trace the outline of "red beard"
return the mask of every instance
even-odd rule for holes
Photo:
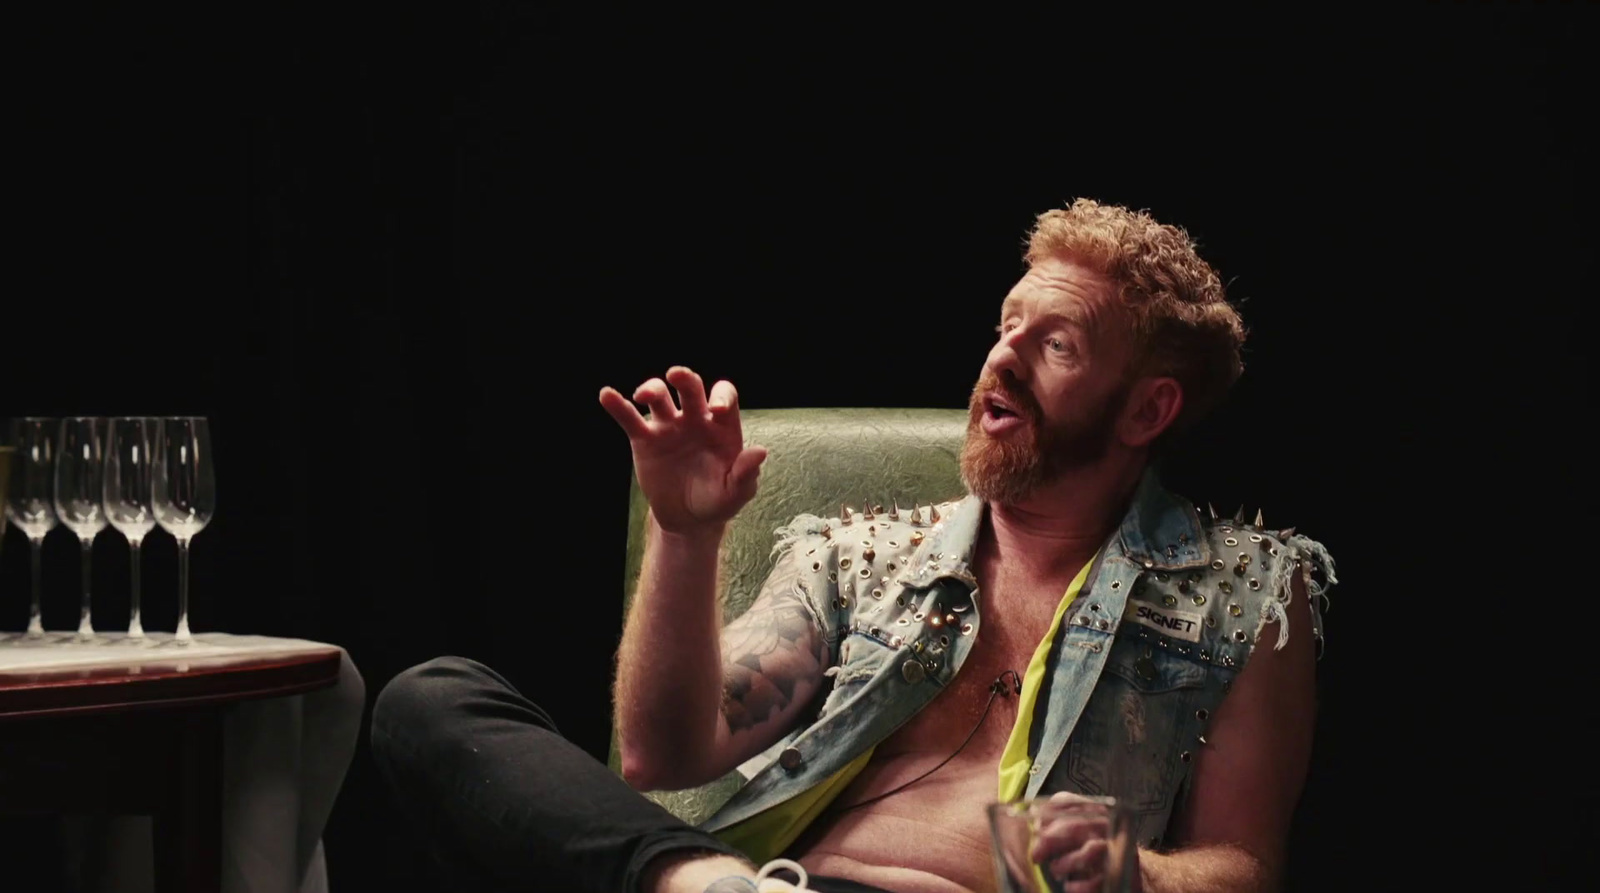
[[[980,378],[969,402],[969,424],[960,459],[962,476],[969,492],[986,501],[1013,505],[1066,472],[1103,459],[1109,447],[1116,418],[1122,407],[1128,390],[1121,387],[1081,417],[1048,424],[1032,393],[985,372]],[[1023,420],[1021,425],[998,437],[983,431],[982,420],[986,412],[985,395],[998,392]]]

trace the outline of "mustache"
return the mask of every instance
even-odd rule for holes
[[[1031,393],[1021,388],[1012,386],[996,376],[986,374],[981,376],[974,393],[971,405],[976,410],[983,398],[992,393],[997,393],[1005,398],[1005,402],[1030,422],[1038,422],[1042,416],[1042,410]]]

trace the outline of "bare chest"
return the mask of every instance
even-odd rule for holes
[[[1019,684],[1037,647],[1047,634],[1067,581],[1029,579],[992,569],[978,574],[980,627],[967,657],[956,676],[933,701],[880,745],[878,753],[884,756],[922,752],[951,753],[972,735],[966,749],[998,759],[1016,719],[1018,704],[1015,687]]]
[[[955,678],[924,708],[874,750],[872,759],[792,852],[810,869],[892,888],[943,893],[947,890],[984,890],[992,887],[988,856],[988,834],[983,807],[995,798],[999,760],[1017,718],[1018,700],[1012,677],[1003,678],[1004,693],[994,693],[995,684],[1010,670],[1019,682],[1038,644],[1046,636],[1066,583],[1029,581],[979,573],[979,607],[981,622],[971,650]],[[892,874],[881,874],[882,866],[897,866]]]

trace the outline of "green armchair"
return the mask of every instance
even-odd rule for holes
[[[768,447],[758,494],[729,525],[721,561],[725,591],[725,623],[747,610],[771,568],[775,530],[802,512],[835,517],[844,503],[858,508],[864,500],[887,506],[897,498],[902,506],[946,501],[965,494],[959,473],[959,457],[967,421],[966,409],[851,408],[746,410],[741,413],[746,440]],[[734,772],[698,788],[648,794],[650,798],[689,824],[698,824],[714,813],[741,785],[739,773]],[[642,562],[646,504],[635,479],[631,488],[624,593],[624,611],[634,592]],[[620,772],[616,732],[613,724],[610,766]]]

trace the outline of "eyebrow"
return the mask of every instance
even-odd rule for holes
[[[1040,315],[1044,319],[1062,322],[1075,327],[1087,333],[1092,331],[1091,321],[1082,313],[1076,310],[1069,313],[1051,311]],[[1014,299],[1008,298],[1003,301],[1001,311],[1002,318],[1014,311],[1018,302]]]

